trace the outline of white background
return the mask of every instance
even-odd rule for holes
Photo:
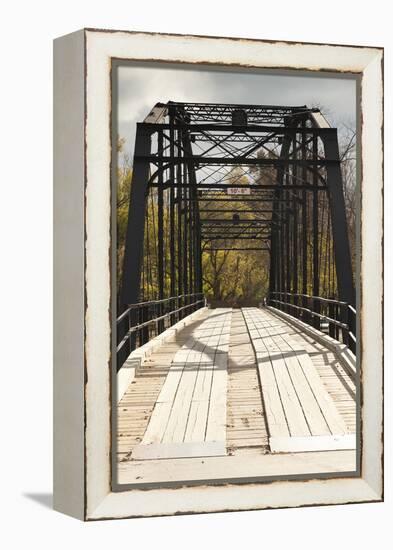
[[[386,136],[386,241],[391,244],[392,173],[391,169],[392,145],[392,20],[388,1],[332,0],[325,2],[297,0],[224,2],[175,0],[139,1],[60,0],[49,2],[34,0],[2,4],[0,105],[1,265],[1,379],[0,401],[1,411],[1,516],[0,545],[5,549],[21,548],[60,549],[87,548],[192,549],[266,547],[314,550],[353,548],[390,548],[392,542],[391,419],[392,348],[391,295],[391,253],[386,249],[386,402],[386,503],[283,510],[82,523],[51,511],[52,349],[51,345],[52,293],[51,283],[52,185],[52,39],[84,27],[215,35],[385,46]]]

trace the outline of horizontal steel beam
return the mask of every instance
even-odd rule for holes
[[[201,238],[204,240],[208,241],[215,240],[230,240],[228,239],[235,240],[256,240],[260,241],[269,239],[270,237],[266,236],[264,237],[260,236],[256,236],[250,235],[251,236],[227,237],[218,237],[220,236],[208,237],[202,236]]]
[[[303,127],[291,127],[283,125],[250,124],[244,125],[237,125],[218,123],[182,123],[180,121],[172,125],[168,123],[160,123],[156,124],[152,123],[138,123],[143,127],[152,132],[160,130],[170,130],[171,128],[188,130],[191,134],[200,131],[216,131],[239,132],[273,133],[281,135],[287,134],[291,136],[298,134],[320,135],[324,135],[335,130],[331,128]]]
[[[156,106],[167,106],[180,107],[186,110],[186,112],[203,111],[215,112],[228,111],[230,112],[234,109],[239,109],[266,112],[275,112],[287,114],[297,114],[305,111],[310,112],[319,112],[319,109],[315,108],[309,108],[305,105],[290,105],[260,104],[216,103],[218,102],[188,102],[168,101],[168,103],[157,103]]]
[[[295,201],[300,203],[302,199],[294,196],[286,198],[276,198],[272,195],[271,197],[262,197],[258,196],[252,199],[250,198],[241,198],[237,199],[220,197],[205,197],[201,196],[197,199],[190,199],[191,203],[193,201],[201,202],[199,201],[212,202],[224,202],[228,203],[235,202],[237,203],[242,202],[253,202],[251,203],[258,202],[282,202],[289,203]]]
[[[237,247],[225,248],[220,247],[216,248],[217,247],[209,249],[204,249],[203,252],[225,251],[239,251],[243,252],[252,251],[266,251],[270,252],[270,249],[266,247],[262,248],[253,248],[255,247],[249,248],[250,247],[244,248],[235,248]]]
[[[179,184],[174,182],[173,187],[190,188],[190,187],[195,188],[200,191],[214,189],[221,189],[225,190],[229,188],[253,189],[260,190],[283,191],[304,190],[313,191],[317,190],[326,191],[327,187],[321,185],[315,186],[306,184],[284,185],[273,185],[253,184],[231,185],[220,183],[199,183],[195,186],[194,184],[184,183]],[[148,185],[154,188],[160,187],[160,184],[154,181]],[[240,198],[237,200],[240,201],[244,199]]]
[[[215,225],[230,225],[237,228],[243,226],[263,224],[270,224],[273,220],[265,219],[240,219],[236,221],[232,219],[221,219],[205,218],[200,220],[200,224]]]
[[[199,211],[201,213],[237,213],[240,211],[239,210],[235,208],[229,209],[210,209],[200,208]],[[268,210],[261,209],[249,210],[242,209],[240,213],[272,213],[273,211],[272,209]]]
[[[284,166],[288,165],[307,166],[324,166],[330,164],[339,164],[340,161],[336,159],[307,159],[307,160],[288,158],[260,158],[243,156],[231,157],[205,157],[202,155],[195,155],[187,157],[158,155],[153,154],[151,155],[140,155],[134,157],[135,161],[154,163],[177,163],[212,165],[247,165],[270,166]]]

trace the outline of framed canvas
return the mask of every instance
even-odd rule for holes
[[[383,48],[84,29],[54,41],[54,301],[54,509],[87,520],[382,501],[383,495]]]

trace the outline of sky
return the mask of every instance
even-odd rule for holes
[[[320,107],[331,125],[340,127],[345,124],[355,129],[356,113],[356,81],[352,78],[318,76],[314,74],[310,76],[268,74],[252,71],[234,71],[188,68],[184,66],[130,65],[118,67],[118,134],[125,140],[124,153],[133,154],[136,123],[142,121],[157,102],[177,101],[182,102],[202,102],[260,104]]]

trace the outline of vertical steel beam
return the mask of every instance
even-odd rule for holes
[[[188,237],[188,229],[189,205],[190,201],[188,201],[189,188],[185,188],[184,191],[185,198],[184,205],[184,223],[183,246],[182,250],[183,258],[183,278],[184,276],[183,290],[185,294],[189,294],[189,284],[188,261],[188,252],[189,254],[188,245],[189,240]]]
[[[188,256],[189,264],[189,289],[192,294],[194,291],[194,279],[195,281],[194,272],[194,252],[195,254],[194,247],[194,210],[195,202],[190,200],[188,204],[189,206],[189,258]],[[191,195],[191,188],[190,191],[190,197]]]
[[[317,188],[318,184],[318,167],[317,163],[318,151],[318,140],[317,136],[314,136],[313,143],[313,160],[316,162],[313,166],[313,206],[312,210],[313,216],[313,296],[319,296],[319,237],[318,233],[319,225],[319,215],[318,192]]]
[[[194,201],[190,201],[189,209],[190,207],[189,216],[189,259],[188,257],[189,265],[189,283],[190,293],[194,293],[195,275],[195,267],[194,263],[195,259],[195,249],[194,220],[194,205],[195,205]],[[192,194],[190,189],[190,196]]]
[[[286,281],[285,286],[286,292],[290,293],[291,291],[292,267],[291,265],[290,226],[290,212],[289,208],[290,202],[290,192],[286,190],[285,195],[287,201],[285,204],[285,241],[285,251],[283,251],[285,259]],[[285,184],[289,187],[290,183],[290,179],[289,166],[287,166],[287,171],[285,177]],[[290,309],[287,308],[287,312],[290,313]]]
[[[180,161],[177,166],[177,194],[176,198],[177,204],[177,277],[178,283],[177,292],[180,296],[183,292],[183,273],[182,256],[183,252],[182,241],[182,164]],[[181,134],[182,131],[179,128],[177,131],[177,152],[179,159],[181,156],[181,141],[182,143]]]
[[[302,194],[302,231],[301,235],[302,243],[302,293],[307,295],[308,287],[308,260],[307,223],[307,196],[308,191],[303,189]],[[302,146],[301,150],[302,160],[306,161],[307,157],[307,150],[306,139],[307,137],[305,133],[303,133],[302,138]],[[306,164],[302,165],[302,177],[303,183],[307,183],[308,173]],[[306,126],[304,122],[303,127]],[[306,305],[302,303],[303,307]]]
[[[188,275],[188,288],[190,292],[202,291],[202,266],[201,237],[201,228],[199,220],[199,208],[197,198],[197,181],[195,171],[195,165],[191,162],[187,162],[187,159],[191,159],[193,155],[190,137],[187,131],[183,131],[183,138],[184,157],[186,161],[187,171],[187,179],[190,184],[188,191],[188,199],[185,203],[185,209],[187,206],[188,229],[187,227],[188,239],[188,254],[186,253],[186,260]],[[184,243],[186,246],[186,236],[184,236]],[[187,223],[185,219],[185,228]]]
[[[355,290],[354,286],[348,233],[342,177],[341,172],[337,134],[337,130],[329,129],[329,132],[322,132],[321,136],[324,146],[326,159],[334,162],[329,162],[326,167],[327,173],[327,179],[328,193],[330,205],[335,262],[339,300],[347,302],[355,307]]]
[[[318,156],[318,136],[314,134],[313,141],[313,159],[315,162],[313,166],[313,205],[312,209],[313,229],[312,233],[313,235],[313,296],[319,296],[319,220],[319,193],[317,189],[318,183],[318,166],[317,162]],[[313,309],[316,313],[320,313],[320,304],[319,300],[314,300]],[[315,328],[320,329],[320,318],[314,315],[313,324]]]
[[[158,166],[159,171],[158,176],[158,237],[157,241],[158,247],[158,277],[159,295],[159,299],[164,299],[164,228],[163,224],[164,220],[163,211],[163,181],[162,164],[161,160]],[[163,136],[162,131],[158,131],[158,150],[162,156],[163,144]]]
[[[176,282],[175,259],[175,212],[174,203],[175,195],[174,197],[175,181],[175,166],[174,162],[175,152],[175,137],[174,114],[173,109],[170,109],[169,113],[170,131],[169,129],[170,143],[169,147],[170,149],[170,154],[171,160],[169,168],[170,189],[169,193],[170,197],[169,211],[170,225],[169,223],[170,233],[169,237],[170,241],[170,260],[169,258],[170,266],[170,295],[175,297],[176,291]]]
[[[282,226],[279,226],[278,222],[279,218],[283,220],[283,212],[281,212],[283,203],[282,200],[277,200],[284,198],[282,193],[278,190],[274,192],[274,197],[272,209],[272,219],[271,244],[269,279],[269,293],[283,291],[283,264],[282,235]],[[290,136],[286,135],[283,140],[280,153],[280,159],[288,158],[291,141]],[[283,185],[285,168],[281,167],[277,171],[277,185]],[[278,215],[280,209],[280,217]]]
[[[199,204],[197,200],[194,201],[195,217],[195,255],[196,277],[195,292],[202,293],[203,288],[202,277],[202,256],[201,233],[201,229],[199,208]],[[194,190],[195,200],[197,195],[197,190],[195,186]]]
[[[279,258],[280,256],[280,283],[279,292],[286,292],[286,282],[285,261],[285,245],[284,226],[285,222],[283,221],[284,217],[285,208],[284,203],[280,203],[281,216],[280,231]]]
[[[297,199],[292,201],[293,215],[292,233],[293,239],[293,285],[292,292],[297,295],[298,291],[298,208],[297,191],[294,191],[293,194]],[[293,140],[293,158],[297,160],[297,144],[296,133]],[[297,184],[297,179],[298,173],[296,164],[294,164],[292,169],[293,171],[293,176],[292,180],[293,184]],[[294,304],[297,305],[297,297],[294,297]],[[297,315],[296,310],[294,310],[295,314]]]
[[[123,309],[127,304],[136,303],[140,294],[141,268],[143,255],[144,233],[146,202],[149,174],[149,162],[137,158],[149,155],[151,150],[151,132],[144,127],[143,123],[138,123],[137,128],[134,153],[134,159],[129,208],[128,221],[126,236],[122,278],[120,296],[120,309]]]

